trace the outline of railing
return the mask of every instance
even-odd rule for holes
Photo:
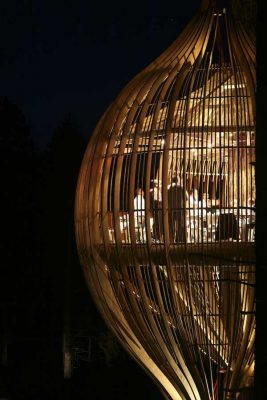
[[[255,213],[254,208],[250,207],[232,208],[234,207],[207,207],[205,208],[187,208],[184,210],[179,210],[181,217],[185,219],[186,233],[184,240],[179,240],[177,234],[179,221],[173,218],[174,222],[171,229],[174,229],[173,239],[173,243],[183,242],[192,243],[202,243],[224,241],[255,242]],[[146,218],[144,210],[140,210],[134,211],[134,217],[135,239],[137,243],[147,243],[146,219],[149,218],[149,223],[151,239],[151,243],[157,243],[164,242],[164,235],[162,231],[162,222],[159,215],[160,214],[162,218],[162,210],[152,210]],[[130,216],[128,211],[121,211],[119,217],[120,230],[122,243],[131,243],[130,228]],[[115,243],[114,227],[111,222],[108,227],[109,231],[109,239],[110,243]],[[173,209],[170,212],[171,217],[178,211]],[[109,217],[109,221],[114,220]]]

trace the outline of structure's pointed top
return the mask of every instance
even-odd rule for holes
[[[200,6],[200,11],[204,11],[210,7],[214,7],[216,4],[216,0],[202,0]]]

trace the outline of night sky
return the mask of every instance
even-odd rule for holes
[[[36,148],[42,150],[46,147],[50,140],[54,129],[62,120],[67,112],[71,112],[80,126],[84,138],[88,139],[99,118],[123,87],[138,73],[166,49],[176,38],[198,9],[201,0],[188,0],[184,2],[173,0],[163,1],[139,0],[132,2],[113,1],[109,2],[78,0],[10,0],[1,2],[0,9],[1,62],[0,69],[0,95],[6,96],[20,107],[26,116],[27,122],[31,126]]]

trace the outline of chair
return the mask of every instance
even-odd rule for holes
[[[236,216],[232,213],[226,213],[224,214],[220,214],[219,218],[218,219],[218,223],[215,237],[216,241],[225,240],[230,240],[228,239],[237,240],[238,238],[238,226]]]

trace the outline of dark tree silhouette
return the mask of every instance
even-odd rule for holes
[[[34,199],[33,172],[34,163],[33,146],[30,129],[27,125],[24,117],[17,105],[13,104],[6,98],[0,98],[0,170],[1,192],[1,211],[2,215],[1,222],[1,254],[5,254],[5,266],[4,270],[7,278],[11,278],[15,287],[16,281],[15,277],[18,273],[17,281],[21,275],[21,270],[26,275],[31,272],[32,260],[33,254],[32,250],[33,244],[32,240]],[[9,294],[4,290],[10,287],[5,285],[0,292],[7,299]]]
[[[32,335],[34,336],[32,321],[32,315],[34,311],[32,305],[40,286],[38,262],[38,251],[35,219],[36,209],[35,165],[36,161],[30,127],[27,125],[24,115],[18,106],[5,97],[0,97],[0,171],[1,193],[0,199],[1,215],[1,236],[0,240],[1,262],[0,296],[1,314],[1,327],[0,331],[1,343],[1,364],[4,369],[3,374],[6,378],[6,389],[14,394],[18,389],[23,378],[21,377],[22,367],[27,368],[27,360],[31,350]],[[17,385],[12,384],[16,381]]]
[[[47,321],[44,334],[46,343],[46,357],[43,368],[47,373],[48,381],[46,386],[55,391],[56,386],[60,392],[63,375],[63,344],[70,350],[70,315],[71,275],[75,270],[80,268],[75,244],[73,218],[76,183],[85,145],[79,131],[79,127],[69,113],[55,131],[48,149],[43,155],[40,168],[44,183],[39,192],[41,213],[40,230],[40,241],[42,245],[42,275],[45,298]],[[65,336],[63,342],[63,333]]]

